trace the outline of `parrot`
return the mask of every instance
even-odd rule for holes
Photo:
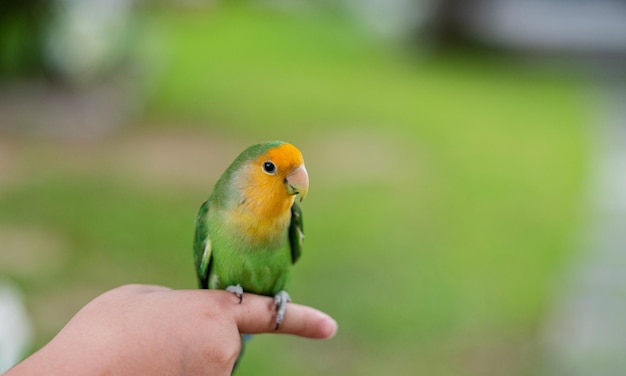
[[[245,292],[273,297],[276,309],[275,329],[278,329],[285,315],[286,304],[292,300],[286,290],[291,277],[292,266],[301,256],[304,237],[302,212],[299,205],[306,196],[309,188],[309,178],[301,152],[294,145],[281,141],[271,141],[253,145],[244,150],[229,166],[217,181],[209,197],[200,207],[197,215],[194,238],[194,262],[200,289],[221,289],[234,293],[241,303]]]

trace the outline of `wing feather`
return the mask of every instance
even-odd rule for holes
[[[207,199],[201,206],[198,212],[196,223],[194,238],[194,261],[200,288],[207,289],[210,276],[212,263],[211,244],[208,228],[207,220],[209,209],[209,204]]]
[[[295,264],[300,257],[301,256],[304,236],[302,212],[298,204],[294,202],[291,208],[291,220],[289,228],[289,241],[291,252],[292,260],[292,264]]]

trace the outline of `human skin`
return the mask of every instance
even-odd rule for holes
[[[241,304],[234,294],[219,290],[173,290],[162,286],[144,285],[127,285],[109,291],[95,298],[81,309],[49,343],[3,375],[10,376],[42,374],[53,375],[127,375],[148,374],[171,375],[230,375],[241,348],[241,334],[280,333],[316,339],[331,338],[336,333],[337,324],[331,317],[311,307],[289,303],[286,315],[278,330],[275,330],[275,306],[272,298],[246,293]]]

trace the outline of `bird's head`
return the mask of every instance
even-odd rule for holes
[[[257,157],[253,162],[257,170],[254,179],[260,187],[271,187],[281,193],[285,193],[289,196],[297,195],[301,201],[305,198],[308,191],[309,182],[308,175],[301,152],[293,145],[286,143],[282,143],[277,146],[269,148],[266,152]]]
[[[240,194],[239,199],[258,213],[262,212],[270,216],[289,209],[296,198],[302,201],[307,195],[309,184],[308,175],[301,152],[293,145],[279,141],[273,141],[251,146],[242,153],[229,168],[228,174],[232,179],[228,179],[234,184],[233,189]]]

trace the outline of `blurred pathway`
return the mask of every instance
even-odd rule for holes
[[[595,139],[596,156],[593,162],[592,198],[594,207],[590,221],[592,226],[585,244],[584,255],[571,276],[562,299],[557,306],[547,331],[548,359],[549,366],[547,374],[557,376],[609,376],[626,375],[626,82],[622,80],[603,80],[597,98],[597,119]]]
[[[126,124],[138,110],[140,104],[136,89],[131,79],[120,76],[98,84],[75,86],[54,84],[37,79],[9,82],[0,82],[0,132],[7,134],[27,134],[48,137],[54,139],[95,140],[110,135],[119,127]]]

